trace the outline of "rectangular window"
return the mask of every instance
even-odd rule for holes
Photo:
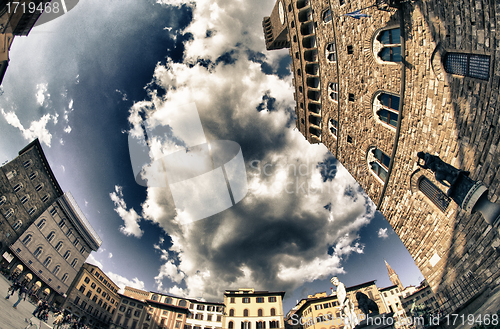
[[[235,303],[235,298],[233,297],[230,298],[230,303]]]
[[[349,101],[352,102],[355,100],[354,95],[355,94],[349,93],[348,98]]]
[[[176,321],[175,328],[180,328],[181,324],[181,321]]]
[[[197,310],[199,310],[203,311],[205,309],[204,305],[197,305]]]
[[[82,309],[86,309],[85,308],[87,304],[85,301],[82,301],[81,306]]]
[[[80,297],[77,296],[74,301],[74,304],[77,305],[78,305],[79,301],[80,301]]]
[[[250,298],[246,297],[248,298],[243,298],[243,303],[250,303]]]
[[[217,315],[217,322],[221,322],[222,320],[222,319],[221,315]]]
[[[475,78],[483,80],[489,80],[490,61],[490,57],[487,55],[481,55],[461,53],[446,53],[444,61],[445,70],[447,73],[460,75],[462,76]]]
[[[257,297],[256,300],[257,303],[264,303],[264,297]]]
[[[269,297],[268,300],[270,302],[276,302],[276,297]]]
[[[195,319],[199,320],[203,320],[203,314],[196,314],[195,317]]]
[[[81,285],[79,289],[80,292],[84,293],[84,292],[86,288],[84,285]]]
[[[330,99],[331,100],[337,102],[338,102],[338,83],[334,82],[330,83],[329,83],[328,87],[328,91]]]
[[[322,309],[322,305],[315,305],[315,310],[321,310]]]
[[[353,46],[352,45],[348,45],[347,48],[347,53],[349,54],[353,54]]]
[[[443,212],[445,212],[447,208],[451,201],[451,199],[445,194],[435,185],[428,179],[422,175],[418,183],[418,187],[421,192],[435,205]]]
[[[212,321],[212,315],[210,314],[208,315],[207,316],[207,321]]]
[[[35,188],[35,189],[37,192],[41,190],[43,188],[43,184],[38,184]]]

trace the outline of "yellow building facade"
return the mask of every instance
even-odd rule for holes
[[[283,310],[283,306],[282,302],[285,292],[256,291],[253,289],[240,289],[238,290],[226,290],[224,294],[225,314],[223,317],[222,326],[225,329],[265,329],[284,328]]]

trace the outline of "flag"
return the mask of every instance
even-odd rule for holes
[[[370,15],[361,13],[361,10],[357,10],[346,14],[344,14],[344,16],[348,16],[352,17],[356,19],[359,19],[363,17],[371,17]]]

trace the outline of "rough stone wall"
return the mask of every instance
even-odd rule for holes
[[[394,129],[383,126],[375,117],[372,104],[376,92],[383,91],[401,96],[402,65],[380,62],[373,50],[373,40],[380,29],[400,26],[400,15],[396,10],[385,11],[369,8],[362,11],[372,16],[358,20],[343,14],[374,4],[369,0],[347,1],[342,7],[337,0],[284,0],[288,27],[297,106],[297,128],[312,143],[319,142],[310,135],[307,90],[303,41],[300,28],[298,3],[305,3],[313,11],[314,31],[317,43],[321,100],[321,140],[349,171],[379,207],[406,247],[442,303],[451,310],[466,300],[447,301],[447,293],[460,293],[454,285],[458,282],[469,284],[472,279],[479,287],[500,283],[500,238],[498,230],[487,225],[480,215],[468,215],[452,201],[443,213],[414,186],[421,174],[425,176],[446,194],[446,188],[436,181],[433,174],[425,170],[418,170],[416,153],[420,151],[438,155],[445,161],[461,169],[469,171],[471,179],[483,181],[488,187],[490,201],[497,202],[500,195],[500,153],[497,146],[500,139],[499,118],[500,40],[495,31],[500,22],[500,6],[492,1],[481,0],[443,1],[417,1],[403,4],[404,42],[404,83],[403,110],[399,116],[401,127],[399,137]],[[489,55],[490,61],[490,75],[488,81],[449,74],[444,70],[443,59],[447,52]],[[368,148],[375,146],[389,156],[393,153],[396,137],[398,142],[392,170],[383,196],[383,184],[371,171],[366,160]],[[337,63],[326,61],[325,46],[332,41],[336,44]],[[331,82],[339,82],[339,101],[333,103],[329,98],[327,86]],[[330,134],[328,124],[329,118],[337,118],[339,126],[337,139]],[[330,7],[333,20],[324,24],[321,14]],[[354,101],[349,101],[348,94],[354,94]],[[348,46],[352,46],[352,55],[347,50]]]

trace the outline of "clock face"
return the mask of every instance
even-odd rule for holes
[[[279,9],[278,7],[279,13],[279,17],[282,25],[283,24],[285,23],[285,17],[283,5],[283,2],[280,1],[279,4]]]

